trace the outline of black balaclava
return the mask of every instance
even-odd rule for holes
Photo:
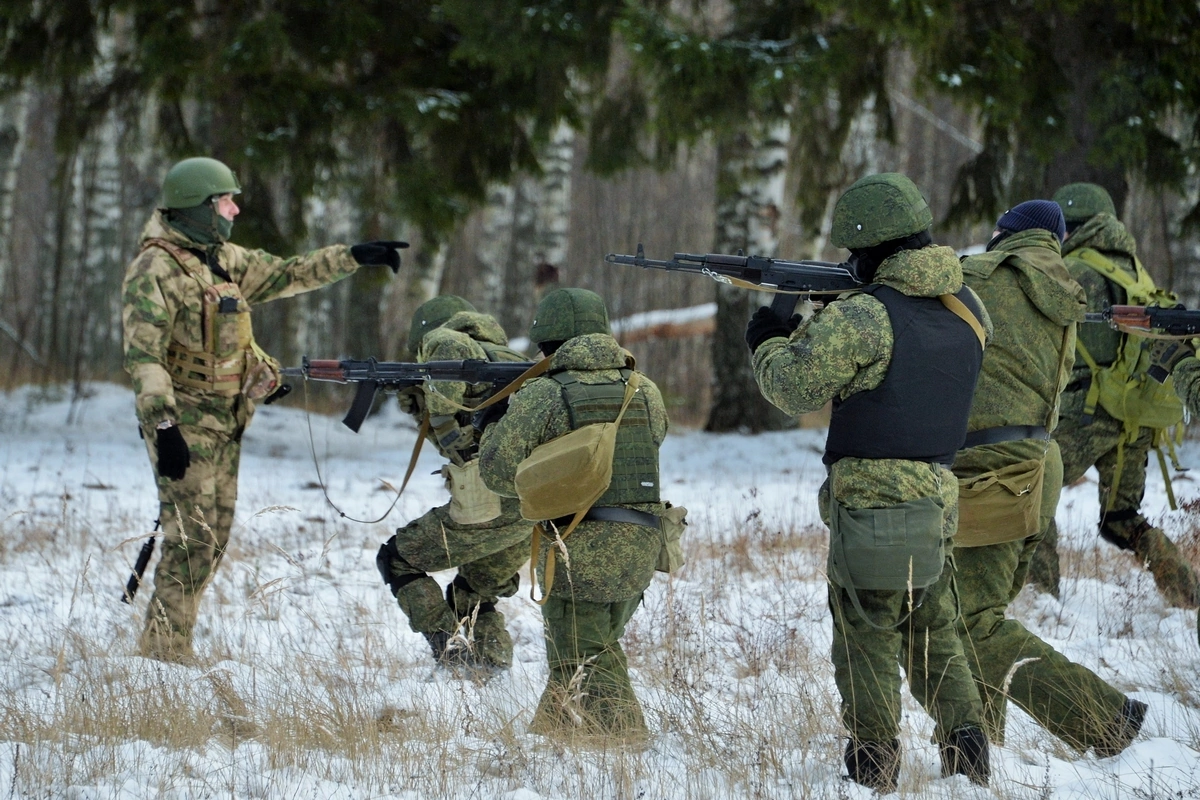
[[[932,243],[931,232],[928,229],[904,238],[891,240],[871,247],[851,250],[851,256],[848,261],[859,280],[866,284],[872,283],[879,265],[889,257],[902,250],[921,249]]]

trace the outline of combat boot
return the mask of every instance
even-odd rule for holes
[[[848,772],[848,779],[882,794],[891,793],[897,791],[901,751],[899,739],[887,741],[861,741],[852,739],[847,742],[844,753],[844,762]]]
[[[1154,577],[1158,589],[1169,606],[1188,609],[1196,608],[1200,602],[1200,584],[1193,568],[1174,543],[1160,530],[1143,521],[1134,541],[1134,549]]]
[[[513,641],[506,627],[506,622],[503,614],[496,610],[493,603],[484,603],[479,606],[479,610],[472,627],[472,640],[476,658],[484,665],[502,670],[511,667],[513,655]]]
[[[152,618],[147,621],[138,642],[139,654],[143,657],[165,662],[192,666],[196,661],[190,636],[174,629],[164,619]]]
[[[1094,752],[1099,759],[1116,756],[1128,747],[1138,735],[1143,725],[1148,709],[1147,704],[1131,698],[1126,698],[1115,719],[1113,719],[1101,742],[1094,746]]]
[[[988,785],[990,773],[989,749],[987,739],[982,729],[973,725],[959,728],[952,732],[945,742],[939,742],[939,752],[941,763],[941,774],[943,778],[958,774],[966,775],[971,782],[983,786]]]

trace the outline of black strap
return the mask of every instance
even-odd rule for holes
[[[592,507],[583,518],[583,521],[601,521],[634,524],[652,528],[660,528],[660,522],[659,517],[652,513],[621,507]],[[570,524],[573,518],[572,514],[552,520],[556,527],[563,527]]]
[[[1050,436],[1045,426],[1019,425],[1009,425],[983,429],[968,433],[964,443],[964,449],[977,446],[1029,439],[1049,440]]]

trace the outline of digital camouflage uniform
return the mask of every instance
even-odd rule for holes
[[[501,668],[511,666],[513,645],[502,614],[494,608],[497,599],[515,594],[519,587],[518,569],[530,556],[531,523],[521,519],[519,504],[514,498],[500,498],[500,515],[486,522],[462,524],[451,517],[449,503],[434,508],[398,530],[380,551],[380,568],[389,578],[398,602],[413,631],[428,636],[436,658],[443,658],[447,637],[459,632],[463,643],[471,649],[472,663]],[[427,410],[434,423],[427,438],[449,462],[461,465],[477,456],[476,434],[468,414],[454,404],[473,408],[491,394],[491,385],[438,381],[417,389],[407,409],[419,421]],[[507,348],[507,336],[492,316],[471,311],[460,311],[422,337],[415,353],[418,361],[489,359],[488,349],[505,360],[522,360],[523,356]],[[459,573],[444,595],[436,582],[426,573],[455,568]]]
[[[1125,697],[1083,666],[1073,663],[1004,612],[1023,586],[1030,559],[1054,516],[1060,492],[1062,468],[1056,444],[1046,439],[1030,438],[971,447],[958,452],[953,472],[962,480],[1030,460],[1046,461],[1039,531],[1005,543],[955,548],[957,583],[961,610],[960,635],[984,704],[984,722],[990,740],[1002,745],[1008,697],[1048,730],[1081,751],[1098,744],[1107,756]],[[1068,377],[1069,361],[1060,372],[1063,349],[1068,360],[1074,351],[1075,325],[1083,319],[1086,298],[1061,261],[1058,238],[1039,227],[1009,235],[990,252],[963,261],[964,280],[986,304],[996,331],[986,351],[971,412],[969,432],[1012,426],[1044,426],[1052,431],[1056,420],[1051,412]],[[1018,661],[1023,664],[1010,677],[1010,671]]]
[[[145,628],[139,644],[144,655],[177,659],[191,657],[191,639],[201,595],[227,548],[234,516],[241,437],[254,411],[254,403],[243,395],[229,397],[187,386],[172,378],[167,349],[204,350],[203,294],[206,287],[226,282],[205,267],[199,278],[190,276],[170,253],[156,245],[145,248],[130,264],[123,285],[125,367],[132,379],[138,417],[157,482],[164,536]],[[336,245],[287,259],[227,242],[216,248],[218,259],[249,306],[315,289],[353,274],[359,267],[347,246]],[[190,452],[191,463],[181,481],[157,475],[156,425],[175,420]],[[142,233],[141,242],[159,238],[182,248],[201,251],[205,249],[167,223],[162,210],[155,211]]]
[[[1176,392],[1186,408],[1193,417],[1200,416],[1200,360],[1195,357],[1186,357],[1179,361],[1171,370]],[[1197,637],[1200,644],[1200,609],[1197,613]]]
[[[636,739],[646,734],[643,715],[629,679],[626,658],[619,641],[653,575],[661,543],[661,532],[641,525],[603,521],[583,521],[563,543],[568,557],[559,556],[548,601],[542,606],[550,676],[530,728],[540,734],[604,734]],[[549,376],[532,380],[513,395],[507,415],[487,429],[481,444],[482,476],[489,487],[506,497],[516,497],[515,478],[517,466],[540,444],[572,431],[571,417],[561,384]],[[622,380],[621,369],[627,367],[627,354],[609,334],[593,333],[568,339],[552,356],[550,372],[563,371],[583,384],[610,384]],[[668,425],[666,410],[657,387],[644,376],[630,408],[642,403],[655,449],[664,441]],[[602,498],[597,505],[616,505],[660,515],[663,503],[610,504]],[[543,547],[540,557],[543,573],[547,549]],[[621,428],[629,426],[632,412],[623,420]]]
[[[924,599],[907,621],[900,623],[908,608],[906,591],[857,591],[864,610],[877,624],[896,626],[882,631],[868,625],[854,609],[845,588],[829,584],[829,602],[834,621],[832,656],[844,723],[855,742],[890,742],[899,737],[901,666],[906,670],[912,694],[936,721],[935,737],[942,743],[955,731],[981,727],[981,702],[955,629],[956,603],[952,589],[953,567],[951,540],[957,525],[957,483],[949,468],[917,460],[844,458],[833,463],[819,498],[823,520],[829,523],[830,493],[847,509],[881,509],[924,498],[940,498],[945,510],[941,531],[929,531],[947,540],[945,564],[940,578],[925,591]],[[880,386],[889,370],[894,335],[884,303],[867,294],[855,294],[831,302],[790,336],[769,339],[756,350],[753,358],[756,380],[765,397],[791,416],[817,411],[833,398],[843,399]],[[895,253],[880,264],[873,280],[911,297],[933,297],[959,291],[963,276],[952,248],[933,246]]]
[[[1142,427],[1134,441],[1125,443],[1118,486],[1112,486],[1117,470],[1118,446],[1124,434],[1124,424],[1098,405],[1090,423],[1084,421],[1083,412],[1092,372],[1081,356],[1077,356],[1068,386],[1061,399],[1059,427],[1054,434],[1062,455],[1064,485],[1070,485],[1082,478],[1089,467],[1095,466],[1100,477],[1098,490],[1102,516],[1100,535],[1120,548],[1132,551],[1149,567],[1164,598],[1173,605],[1195,607],[1197,600],[1197,580],[1193,569],[1161,530],[1151,526],[1140,512],[1153,429]],[[1063,244],[1063,258],[1070,273],[1082,286],[1088,298],[1087,311],[1101,311],[1112,305],[1125,303],[1125,291],[1070,254],[1085,247],[1095,249],[1133,276],[1136,243],[1121,222],[1109,213],[1098,213],[1075,230]],[[1058,596],[1060,576],[1056,524],[1052,521],[1030,567],[1029,581]],[[1113,363],[1125,335],[1104,325],[1092,324],[1081,326],[1079,340],[1100,366]]]

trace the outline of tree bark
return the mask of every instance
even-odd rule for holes
[[[780,212],[787,161],[788,127],[787,123],[775,123],[760,138],[745,132],[733,135],[718,144],[717,215],[716,248],[718,252],[733,253],[740,251],[774,258],[778,247]],[[763,398],[757,387],[743,333],[754,306],[760,302],[758,294],[718,284],[716,291],[717,313],[713,344],[713,403],[705,429],[714,432],[779,430],[793,425],[794,421]]]

